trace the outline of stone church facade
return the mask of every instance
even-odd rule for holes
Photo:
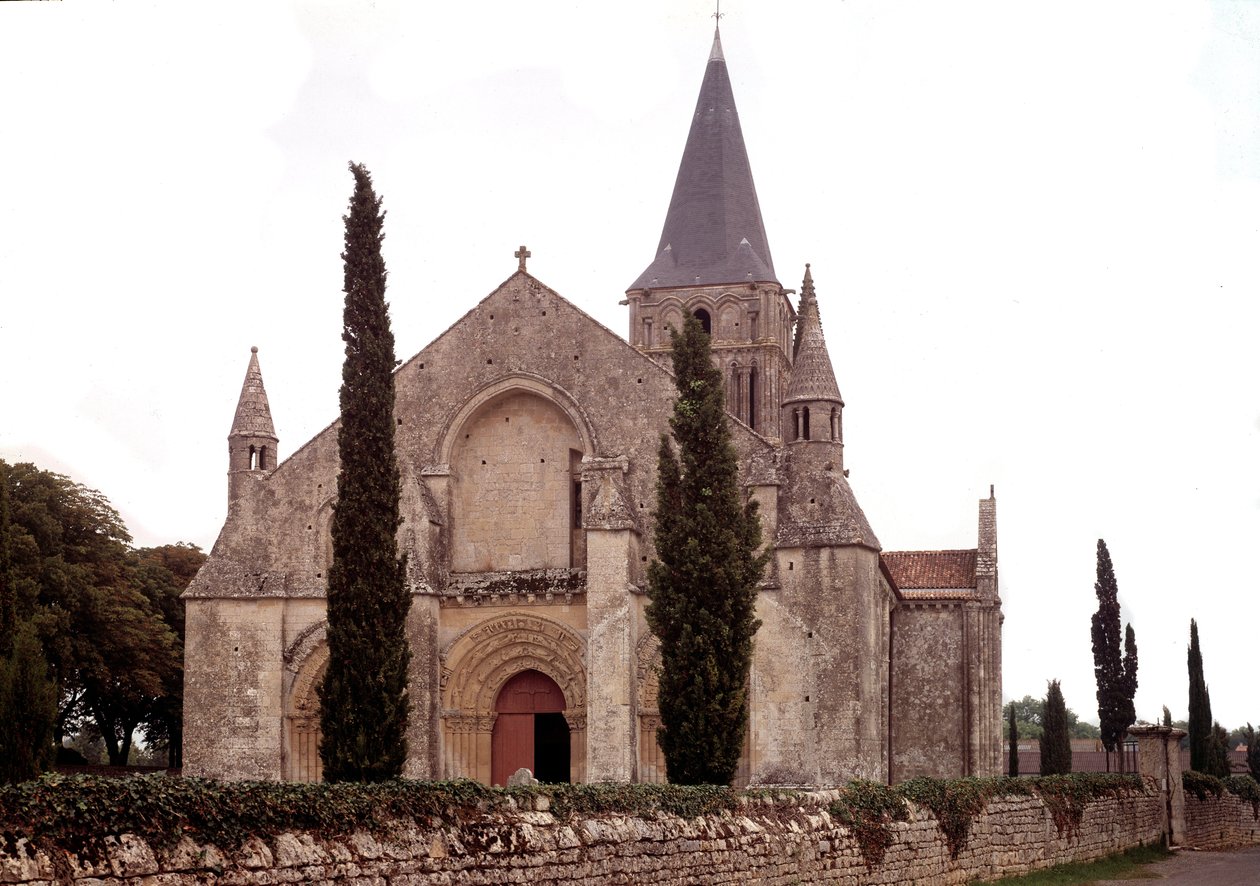
[[[1001,627],[994,497],[980,500],[977,547],[950,551],[884,551],[856,500],[844,467],[843,410],[809,266],[795,305],[774,271],[720,42],[715,38],[657,254],[627,292],[629,339],[614,334],[529,274],[522,246],[517,271],[396,373],[396,451],[402,482],[400,548],[408,557],[411,718],[406,776],[421,778],[473,778],[496,784],[522,765],[553,781],[664,781],[666,769],[656,740],[658,648],[644,618],[646,566],[651,557],[657,444],[675,400],[667,331],[692,313],[708,328],[724,376],[743,489],[758,502],[772,558],[758,594],[759,630],[750,677],[750,716],[739,781],[835,784],[857,777],[893,782],[918,775],[997,775],[1001,765]],[[282,461],[255,348],[229,436],[229,515],[208,560],[186,593],[185,773],[224,778],[314,780],[320,777],[318,687],[327,660],[325,592],[339,456],[335,423]]]

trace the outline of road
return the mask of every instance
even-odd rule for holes
[[[1181,851],[1174,857],[1143,869],[1160,876],[1159,882],[1181,886],[1260,886],[1260,845],[1233,852],[1209,852]],[[1097,882],[1096,886],[1133,886],[1134,880],[1107,880]]]

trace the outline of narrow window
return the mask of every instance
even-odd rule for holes
[[[694,315],[700,322],[704,332],[711,335],[711,328],[712,324],[711,317],[707,310],[703,309],[697,309],[694,313]]]
[[[258,470],[258,453],[255,447],[252,444],[249,448],[249,470]]]
[[[748,385],[747,424],[755,430],[757,427],[757,411],[756,407],[757,401],[757,368],[755,365],[750,368]]]
[[[758,315],[755,311],[749,314],[749,339],[752,341],[756,341],[758,337]]]
[[[802,410],[802,439],[807,440],[811,440],[810,429],[810,412],[808,407],[804,407]]]
[[[258,470],[267,470],[268,466],[267,455],[267,447],[264,446],[259,449],[258,466]]]

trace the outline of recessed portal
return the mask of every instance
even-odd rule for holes
[[[497,715],[492,732],[492,784],[505,785],[509,777],[521,768],[530,769],[539,781],[550,783],[568,783],[571,779],[570,731],[564,715],[565,702],[562,690],[552,679],[538,671],[525,670],[509,679],[500,691],[495,704]]]

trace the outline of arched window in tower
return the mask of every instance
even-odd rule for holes
[[[257,470],[259,467],[259,454],[255,446],[250,445],[249,450],[249,470]]]
[[[710,314],[707,310],[700,308],[695,311],[694,315],[701,325],[706,334],[712,334],[712,322]]]
[[[262,446],[259,450],[258,459],[258,470],[268,470],[268,450],[266,446]]]
[[[808,441],[811,439],[810,428],[810,411],[808,407],[803,407],[801,411],[801,439]]]
[[[831,409],[830,420],[831,440],[835,441],[839,439],[839,417],[837,408],[834,407]]]

